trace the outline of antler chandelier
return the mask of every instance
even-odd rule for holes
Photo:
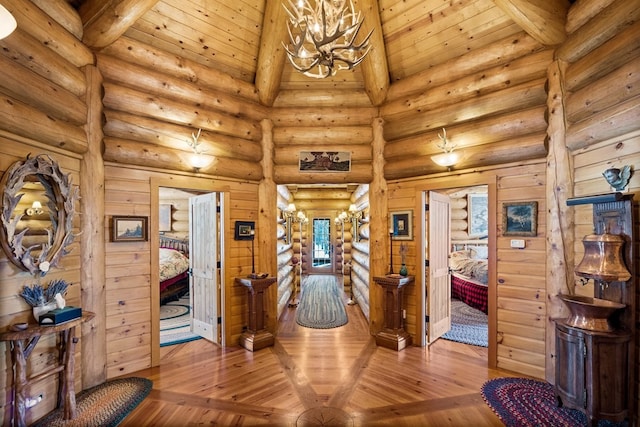
[[[290,46],[283,43],[289,59],[295,69],[310,77],[319,78],[324,78],[335,75],[338,70],[349,70],[360,64],[370,50],[369,41],[373,29],[366,37],[362,43],[356,45],[355,40],[363,22],[360,18],[360,12],[355,12],[352,0],[299,0],[294,4],[293,0],[289,0],[289,8],[283,5],[289,16],[288,28],[290,39]]]

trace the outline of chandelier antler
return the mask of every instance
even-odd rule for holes
[[[373,29],[359,45],[354,42],[363,22],[360,18],[360,12],[356,13],[352,1],[340,0],[298,0],[296,4],[289,0],[289,8],[283,5],[289,16],[288,29],[290,40],[290,45],[283,44],[289,59],[295,69],[310,77],[319,78],[324,78],[335,75],[338,70],[350,70],[362,62],[370,50],[369,40],[373,32]]]

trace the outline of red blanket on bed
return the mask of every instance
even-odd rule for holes
[[[488,290],[487,286],[469,281],[461,277],[454,275],[451,276],[452,290],[452,297],[460,300],[470,306],[487,313],[488,311]]]

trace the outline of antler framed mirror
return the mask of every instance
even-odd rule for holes
[[[44,276],[51,268],[56,266],[62,256],[68,253],[68,247],[73,241],[73,219],[75,212],[75,205],[79,197],[79,189],[72,185],[69,175],[62,172],[57,162],[47,155],[38,155],[15,163],[5,172],[0,183],[2,191],[2,223],[0,229],[0,244],[8,259],[19,268],[36,276]]]

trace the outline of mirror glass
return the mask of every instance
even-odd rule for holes
[[[21,269],[37,276],[44,276],[51,268],[56,266],[62,256],[68,252],[67,247],[73,240],[72,226],[75,209],[75,204],[79,197],[79,189],[72,185],[68,174],[62,173],[57,162],[47,155],[39,155],[13,164],[3,175],[1,183],[3,202],[0,236],[0,245],[10,261]]]

